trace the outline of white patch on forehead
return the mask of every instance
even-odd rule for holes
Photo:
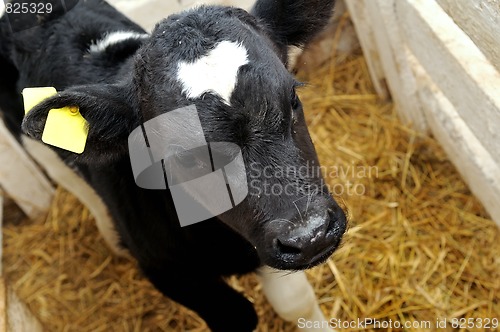
[[[178,66],[177,79],[182,83],[183,92],[190,98],[199,98],[203,93],[210,92],[214,93],[220,96],[226,104],[230,105],[230,99],[237,82],[237,76],[239,68],[248,63],[248,54],[246,49],[243,45],[229,41],[222,41],[212,50],[205,56],[191,63],[181,61]]]
[[[91,44],[89,50],[93,53],[98,53],[106,50],[109,46],[131,39],[144,39],[150,36],[147,34],[130,31],[115,31],[117,32],[112,32],[105,35],[102,39],[95,42]]]

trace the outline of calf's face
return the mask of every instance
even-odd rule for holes
[[[302,106],[295,90],[300,86],[286,68],[283,53],[253,17],[240,9],[203,8],[181,15],[173,16],[159,24],[137,55],[135,78],[142,101],[140,108],[146,121],[171,110],[195,104],[207,142],[230,142],[240,147],[246,169],[249,194],[245,200],[233,209],[219,216],[221,220],[241,234],[254,245],[264,263],[280,269],[300,269],[312,266],[328,258],[338,245],[345,230],[345,215],[330,195],[319,172],[319,163],[304,120]],[[205,166],[203,160],[197,159],[196,154],[184,150],[180,155],[188,169]]]
[[[186,106],[195,105],[206,142],[228,142],[240,147],[245,167],[249,194],[238,206],[220,215],[219,219],[239,233],[255,247],[263,263],[279,269],[304,269],[324,261],[336,249],[346,228],[345,214],[328,192],[319,170],[319,163],[305,122],[301,103],[295,91],[300,85],[286,69],[286,44],[262,21],[239,9],[219,7],[202,7],[185,13],[172,16],[158,24],[150,37],[138,51],[134,59],[134,70],[129,80],[114,85],[75,87],[40,105],[28,115],[24,122],[24,130],[32,136],[40,136],[47,109],[70,104],[78,105],[82,114],[90,124],[89,135],[86,151],[79,157],[81,162],[102,162],[103,153],[107,156],[105,162],[126,153],[126,136],[138,125],[166,113]],[[203,167],[195,154],[186,149],[180,152],[183,165],[188,169]],[[102,124],[106,121],[120,126],[119,130]]]

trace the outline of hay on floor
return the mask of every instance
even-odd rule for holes
[[[350,218],[350,227],[342,246],[326,264],[307,271],[325,314],[348,322],[366,318],[404,322],[430,321],[433,325],[439,319],[500,317],[500,232],[468,189],[435,140],[420,135],[399,122],[393,105],[379,100],[376,96],[362,55],[352,55],[340,63],[332,59],[306,72],[299,70],[298,77],[310,85],[300,91],[311,133],[321,161],[325,168],[328,184],[347,208]],[[96,230],[92,216],[76,199],[66,192],[59,189],[47,219],[14,224],[7,221],[4,227],[4,266],[9,283],[50,331],[206,331],[206,326],[194,313],[161,296],[139,273],[134,262],[113,257]],[[292,331],[294,326],[279,319],[268,305],[254,276],[228,279],[232,286],[246,293],[257,309],[260,319],[259,331]]]

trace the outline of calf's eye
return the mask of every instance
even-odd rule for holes
[[[183,150],[185,151],[181,151],[176,154],[177,160],[178,161],[180,165],[187,169],[197,166],[197,159],[195,155],[190,151],[189,151]]]

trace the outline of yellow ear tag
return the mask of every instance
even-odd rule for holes
[[[48,114],[42,137],[42,141],[47,144],[55,146],[79,154],[84,151],[88,134],[88,123],[80,114],[78,107],[72,106],[59,109],[51,109]],[[44,100],[57,94],[56,88],[51,87],[42,87],[38,88],[27,88],[22,91],[24,101],[25,115],[37,105],[44,101]]]
[[[22,92],[24,103],[25,114],[26,114],[37,105],[44,101],[44,100],[57,94],[56,88],[51,87],[39,87],[35,88],[25,88]]]
[[[88,123],[82,116],[79,111],[78,107],[65,107],[60,109],[51,109],[48,114],[42,137],[43,142],[72,152],[80,154],[84,151],[88,135]]]

